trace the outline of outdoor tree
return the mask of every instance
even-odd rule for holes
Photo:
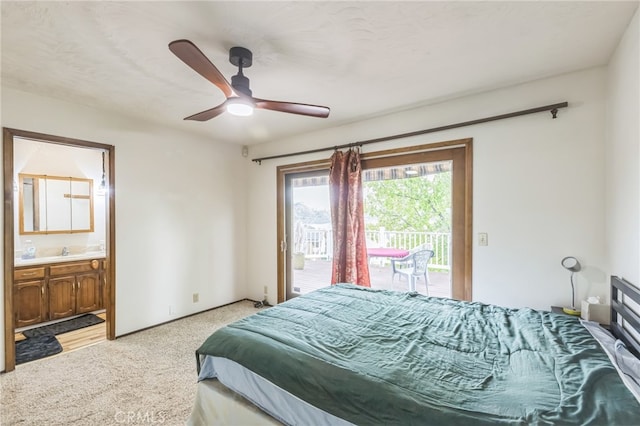
[[[298,202],[294,204],[294,218],[297,223],[299,221],[305,224],[318,224],[331,223],[331,218],[329,210],[320,210],[309,207],[303,203]]]
[[[389,230],[399,230],[421,232],[440,232],[447,233],[451,232],[451,172],[444,172],[423,176],[390,180],[370,181],[364,183],[365,203],[365,210],[368,216],[375,221],[378,226],[384,227]]]

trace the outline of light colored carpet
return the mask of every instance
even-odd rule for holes
[[[195,351],[214,330],[258,311],[249,300],[239,302],[116,339],[71,352],[17,366],[15,371],[0,375],[0,425],[91,425],[146,424],[183,425],[189,416],[195,397],[197,380]]]

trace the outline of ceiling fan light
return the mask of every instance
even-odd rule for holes
[[[241,99],[228,99],[226,106],[226,110],[231,114],[238,116],[248,116],[252,115],[254,108],[252,104],[248,102]]]

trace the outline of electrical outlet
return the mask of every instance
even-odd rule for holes
[[[173,306],[171,305],[169,305],[169,315],[171,315],[175,314],[175,310]]]
[[[193,293],[192,299],[193,297],[193,303],[195,303],[199,302],[199,293]]]
[[[264,287],[264,295],[267,295],[268,293],[268,287],[266,284]]]
[[[479,233],[478,236],[478,242],[479,246],[488,246],[488,234],[486,233]]]

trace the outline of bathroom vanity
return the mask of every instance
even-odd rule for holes
[[[14,305],[15,327],[18,328],[102,309],[104,305],[104,289],[106,280],[105,271],[105,258],[104,253],[98,252],[64,256],[57,256],[38,258],[26,260],[17,259],[14,270]]]

